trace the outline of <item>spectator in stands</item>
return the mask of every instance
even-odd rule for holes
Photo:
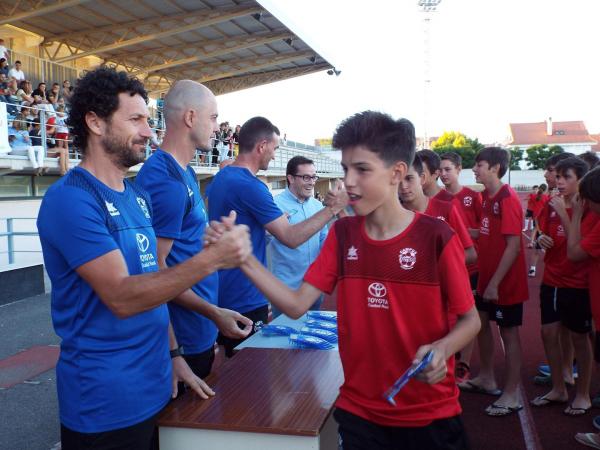
[[[158,128],[164,128],[163,119],[163,114],[164,100],[165,94],[161,93],[159,98],[157,100],[157,108]]]
[[[4,58],[7,62],[9,59],[9,52],[7,48],[5,47],[5,43],[4,39],[0,38],[0,58]]]
[[[582,154],[578,155],[579,158],[585,161],[588,165],[590,170],[594,168],[600,161],[596,152],[592,151],[589,151]]]
[[[22,80],[19,84],[19,88],[17,92],[18,97],[21,105],[28,106],[32,104],[34,100],[32,93],[32,87],[31,82],[26,80]]]
[[[70,84],[70,80],[64,80],[63,83],[61,91],[59,97],[59,101],[61,98],[65,100],[63,101],[68,104],[72,95],[72,91],[73,89]]]
[[[7,79],[9,76],[9,67],[6,59],[4,58],[0,58],[0,73],[5,75]]]
[[[52,107],[52,111],[55,112],[56,110],[57,102],[57,98],[55,94],[51,91],[47,93],[47,104],[51,106]]]
[[[68,152],[68,148],[69,130],[66,124],[68,117],[65,112],[65,105],[61,105],[57,106],[56,115],[57,113],[56,122],[56,131],[55,135],[56,149],[60,149],[59,152],[63,149],[66,157],[61,160],[64,164],[61,164],[61,171],[67,172],[68,168],[67,163]]]
[[[18,107],[20,104],[19,99],[17,95],[17,82],[14,78],[7,81],[7,88],[5,92],[5,97],[7,105],[7,111],[9,115],[16,115],[19,111]]]
[[[4,97],[6,94],[8,90],[8,81],[6,75],[2,73],[0,73],[0,101],[5,102]]]
[[[44,82],[40,82],[37,87],[33,92],[33,96],[37,95],[41,97],[43,101],[44,100],[47,100],[47,96],[46,85]]]
[[[15,79],[18,83],[25,80],[26,78],[24,73],[21,69],[21,61],[17,60],[15,63],[13,68],[8,72],[8,76]]]
[[[23,120],[13,120],[13,127],[9,127],[9,143],[12,150],[9,154],[17,155],[22,154],[27,155],[37,175],[41,174],[45,171],[44,164],[44,155],[45,151],[43,146],[39,145],[40,140],[36,141],[38,145],[32,145],[32,140],[29,135],[27,123]]]
[[[239,150],[239,132],[241,128],[241,125],[237,125],[234,132],[232,136],[233,146],[233,158],[237,157]]]

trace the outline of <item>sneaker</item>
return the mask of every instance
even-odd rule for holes
[[[538,366],[538,371],[541,375],[546,376],[550,376],[550,369],[549,365],[545,364],[542,364]],[[578,373],[577,366],[573,364],[573,378],[577,378],[578,377]]]
[[[536,275],[536,267],[530,267],[529,271],[528,272],[528,276],[531,277],[535,277]]]
[[[460,361],[456,363],[455,372],[455,379],[457,384],[459,384],[469,380],[470,378],[470,368],[468,364],[464,362]]]

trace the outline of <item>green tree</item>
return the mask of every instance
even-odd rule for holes
[[[518,147],[515,147],[510,149],[511,159],[510,166],[510,170],[521,170],[520,163],[521,160],[522,162],[524,151]]]
[[[545,144],[537,144],[530,147],[526,150],[527,156],[527,160],[528,168],[533,169],[544,169],[546,160],[550,157],[557,154],[565,152],[563,148],[557,145],[549,147]]]
[[[463,168],[472,168],[474,165],[476,153],[484,147],[478,140],[477,138],[472,139],[457,131],[446,131],[433,143],[432,148],[436,153],[440,154],[448,152],[454,152],[460,155],[462,159],[462,164]]]

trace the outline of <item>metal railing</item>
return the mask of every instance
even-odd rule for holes
[[[69,80],[73,85],[78,77],[78,69],[70,66],[49,61],[50,60],[19,52],[11,51],[11,59],[12,63],[17,60],[21,61],[22,65],[21,69],[24,73],[27,80],[31,81],[35,88],[41,82],[47,83],[49,87],[54,81],[62,85],[64,80]]]
[[[6,231],[0,231],[0,238],[6,238],[7,240],[6,250],[5,251],[0,248],[0,254],[8,254],[8,264],[15,264],[15,253],[41,253],[41,249],[37,250],[15,250],[15,237],[22,236],[39,236],[37,229],[34,231],[15,231],[15,221],[31,220],[35,221],[37,218],[29,217],[13,217],[9,218],[0,218],[0,221],[4,221],[6,225],[5,226]]]

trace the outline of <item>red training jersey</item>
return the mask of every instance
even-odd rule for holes
[[[443,222],[416,212],[413,221],[403,232],[391,239],[382,241],[372,239],[366,234],[364,217],[349,217],[338,220],[331,229],[318,257],[305,274],[304,280],[321,291],[331,293],[337,285],[337,299],[339,350],[344,372],[344,380],[336,406],[379,425],[411,427],[424,426],[437,419],[453,417],[461,412],[454,376],[454,357],[448,359],[448,373],[445,379],[432,386],[412,379],[395,398],[398,406],[394,407],[383,398],[383,394],[411,364],[418,348],[442,338],[450,332],[449,314],[463,315],[473,307],[474,302],[465,266],[463,249],[458,238],[448,225]]]
[[[590,300],[593,317],[597,327],[600,322],[600,216],[594,213],[589,214],[593,216],[594,224],[590,229],[584,230],[582,225],[582,239],[580,243],[581,248],[588,254],[591,260],[587,261],[589,265],[589,280]]]
[[[439,219],[448,223],[457,234],[462,244],[465,249],[473,247],[473,242],[463,221],[458,211],[453,202],[441,201],[434,197],[429,199],[428,200],[428,204],[424,214]]]
[[[453,201],[467,229],[474,229],[479,230],[480,226],[482,211],[482,202],[480,192],[475,191],[467,187],[463,187],[458,193],[453,196]],[[467,266],[469,274],[478,273],[478,262]],[[479,249],[477,241],[474,239],[474,245],[478,255],[479,253]]]
[[[545,263],[543,279],[542,283],[553,287],[587,289],[588,287],[588,281],[589,265],[587,261],[580,262],[576,263],[569,260],[567,256],[567,238],[563,224],[557,212],[547,203],[543,209],[539,217],[539,225],[540,231],[553,239],[554,245],[545,251],[544,263]],[[586,235],[595,223],[593,215],[586,212],[582,218],[581,227],[581,234]],[[567,212],[570,219],[572,216],[572,210],[568,207]]]
[[[527,209],[532,211],[534,219],[539,216],[543,209],[550,199],[550,196],[544,194],[537,196],[539,194],[535,193],[529,195],[527,206]]]
[[[518,236],[520,240],[520,252],[499,285],[498,290],[498,305],[510,305],[524,302],[529,298],[523,241],[522,236],[523,213],[521,203],[517,195],[510,186],[504,183],[495,196],[490,198],[487,189],[482,192],[482,217],[478,242],[480,251],[479,256],[479,275],[477,291],[479,295],[483,295],[490,280],[496,271],[506,248],[505,236]]]
[[[452,202],[454,197],[447,190],[443,189],[441,189],[437,194],[430,198],[434,198],[440,201]]]

